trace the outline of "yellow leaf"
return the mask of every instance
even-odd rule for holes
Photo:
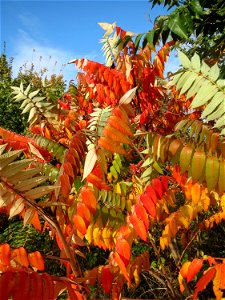
[[[119,183],[117,183],[115,187],[115,192],[116,194],[120,194],[121,196],[121,188]]]
[[[196,205],[197,205],[200,199],[201,192],[201,188],[199,184],[198,183],[194,183],[196,184],[192,185],[191,191],[192,203]]]
[[[220,200],[220,204],[223,211],[225,211],[225,194],[223,194]]]

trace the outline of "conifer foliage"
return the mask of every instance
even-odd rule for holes
[[[48,230],[52,238],[56,239],[60,253],[58,260],[66,266],[66,276],[58,277],[45,273],[45,258],[39,251],[28,253],[24,247],[12,249],[8,243],[0,245],[0,292],[2,299],[56,299],[65,289],[69,299],[85,299],[89,297],[120,299],[126,285],[130,289],[139,287],[142,272],[150,274],[164,287],[168,299],[191,297],[195,300],[212,280],[215,299],[221,299],[225,288],[224,275],[224,259],[193,252],[192,245],[194,240],[202,238],[201,233],[225,220],[225,172],[224,105],[225,85],[217,65],[209,68],[196,54],[190,61],[183,53],[179,54],[182,67],[168,82],[163,75],[165,66],[173,40],[154,50],[149,40],[143,41],[143,47],[138,46],[142,36],[127,32],[115,24],[99,23],[105,31],[103,50],[106,56],[106,65],[84,59],[71,60],[79,70],[77,87],[72,84],[63,98],[53,103],[48,97],[38,96],[39,91],[31,91],[29,86],[12,87],[14,100],[20,103],[21,113],[28,113],[29,131],[28,136],[21,136],[0,127],[0,208],[7,212],[10,218],[20,215],[25,225],[31,224],[39,231]],[[109,254],[105,264],[86,270],[81,268],[79,256],[84,257],[85,249],[91,246],[101,248]],[[135,245],[144,243],[148,250],[136,255],[134,249]],[[164,296],[159,291],[158,298]]]

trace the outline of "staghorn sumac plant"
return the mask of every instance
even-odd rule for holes
[[[206,288],[208,282],[213,281],[213,290],[217,299],[221,299],[224,287],[223,277],[224,267],[223,258],[214,258],[201,250],[201,241],[207,242],[206,231],[224,219],[225,166],[224,113],[222,106],[225,97],[223,80],[219,79],[219,70],[216,65],[210,68],[195,55],[191,61],[183,54],[179,54],[183,68],[177,72],[169,82],[164,79],[163,70],[173,41],[166,43],[156,53],[147,41],[143,48],[139,47],[140,38],[131,35],[114,24],[100,23],[106,31],[103,50],[108,54],[106,65],[84,59],[71,60],[79,69],[77,86],[71,85],[66,95],[55,104],[47,97],[38,97],[38,91],[30,91],[30,87],[13,87],[14,100],[21,103],[21,109],[29,114],[29,136],[21,136],[0,127],[0,205],[12,217],[18,215],[23,219],[24,225],[31,224],[40,231],[48,230],[52,238],[56,240],[60,253],[58,260],[67,267],[65,277],[54,276],[44,272],[44,257],[40,252],[28,253],[25,248],[11,249],[7,243],[0,246],[0,291],[4,298],[43,299],[55,299],[62,291],[67,290],[69,299],[105,298],[119,299],[134,288],[137,292],[146,276],[155,280],[148,292],[150,297],[169,299],[195,297]],[[81,261],[90,246],[103,249],[105,253],[105,263],[90,269],[83,269]],[[112,43],[116,51],[108,52]],[[11,284],[5,289],[5,282],[10,280]],[[154,285],[162,287],[155,292]],[[35,297],[36,285],[39,290]],[[141,292],[136,297],[140,298]]]

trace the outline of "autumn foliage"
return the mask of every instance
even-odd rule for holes
[[[99,23],[105,31],[103,51],[106,55],[106,65],[86,59],[76,59],[71,61],[79,70],[76,87],[72,83],[63,98],[53,103],[46,97],[38,97],[38,91],[33,91],[31,86],[13,87],[14,100],[21,103],[22,113],[28,113],[29,131],[27,136],[21,136],[0,127],[0,207],[12,217],[18,215],[23,219],[24,225],[31,224],[40,232],[48,230],[52,238],[56,240],[61,255],[57,258],[67,269],[64,277],[55,276],[45,273],[45,257],[38,251],[29,254],[25,248],[12,249],[9,244],[0,244],[0,289],[1,299],[56,299],[65,289],[69,299],[105,298],[122,299],[125,285],[129,289],[137,288],[141,281],[141,274],[150,274],[158,284],[162,284],[166,294],[156,296],[170,299],[191,297],[195,300],[211,281],[216,299],[221,299],[225,288],[225,266],[223,258],[214,258],[205,253],[194,250],[193,244],[204,238],[201,234],[225,220],[225,141],[220,126],[214,127],[216,120],[205,121],[200,119],[202,112],[211,104],[199,102],[202,97],[199,92],[207,77],[202,75],[200,88],[195,81],[198,75],[190,75],[198,66],[201,74],[207,67],[196,57],[191,60],[179,54],[186,73],[190,63],[189,77],[180,71],[171,79],[164,79],[164,67],[174,42],[170,41],[161,47],[154,47],[147,38],[141,47],[139,38],[113,24]],[[106,263],[87,270],[81,268],[79,259],[90,246],[106,250]],[[217,82],[216,67],[208,69],[210,83],[214,80],[221,90],[217,89],[219,96],[215,94],[215,86],[211,94],[219,101],[224,99],[224,82]],[[133,251],[135,246],[144,244],[147,250],[137,254]]]

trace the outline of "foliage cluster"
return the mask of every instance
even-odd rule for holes
[[[26,244],[13,246],[6,243],[0,244],[0,291],[3,299],[55,299],[67,289],[69,299],[104,298],[109,295],[116,300],[136,289],[138,296],[168,299],[203,298],[213,293],[218,300],[223,297],[225,265],[222,250],[221,257],[213,257],[209,247],[211,231],[225,220],[225,105],[225,81],[221,76],[218,65],[208,66],[196,53],[190,60],[184,53],[178,52],[182,68],[166,82],[163,75],[165,64],[174,41],[166,42],[157,52],[153,46],[151,34],[147,36],[142,47],[138,46],[143,35],[136,36],[114,24],[100,23],[105,32],[102,42],[106,60],[106,65],[85,59],[76,59],[72,61],[79,69],[77,86],[71,84],[68,92],[59,99],[50,98],[46,90],[32,90],[32,84],[12,87],[15,102],[20,104],[20,109],[28,115],[28,133],[25,137],[0,127],[0,208],[12,218],[18,216],[22,218],[24,225],[49,235],[57,244],[60,255],[47,257],[59,261],[65,268],[65,276],[50,275],[45,266],[45,256],[37,249],[26,249]],[[89,269],[83,262],[92,247],[101,248],[107,259]],[[148,291],[139,290],[139,285],[146,278],[151,284]],[[159,43],[159,36],[154,35],[153,40]],[[213,289],[209,288],[212,281]],[[10,282],[6,289],[6,282]]]

